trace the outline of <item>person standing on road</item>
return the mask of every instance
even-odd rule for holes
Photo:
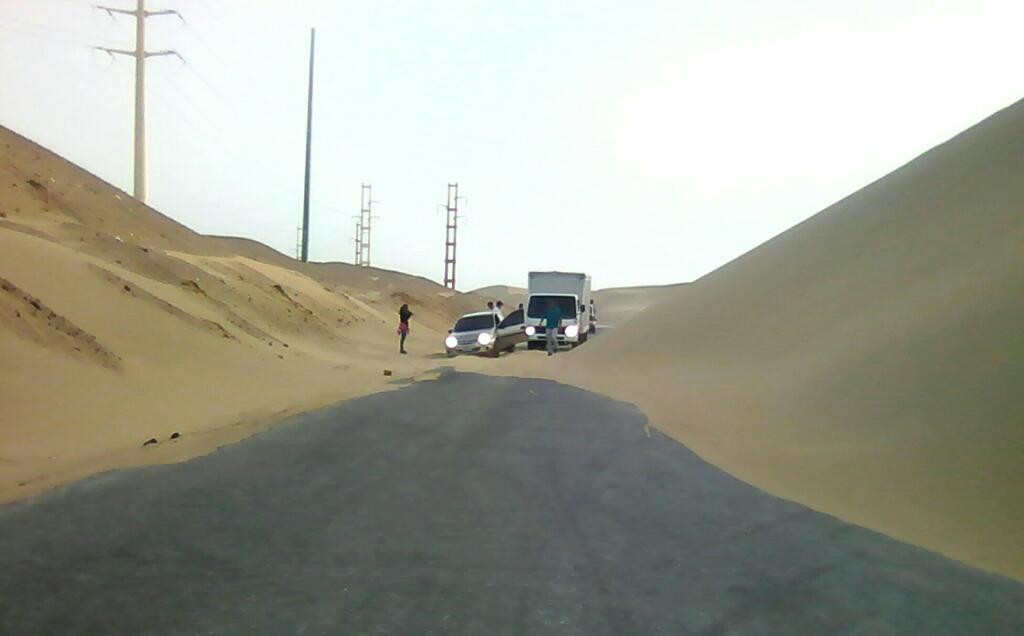
[[[503,309],[504,305],[503,301],[497,300],[495,308],[495,312],[498,317],[499,322],[504,319]]]
[[[557,335],[561,324],[562,317],[562,313],[555,302],[550,302],[544,317],[546,333],[547,353],[548,357],[554,355],[558,349]]]
[[[409,321],[413,314],[409,309],[408,304],[403,304],[399,311],[399,316],[400,320],[398,328],[398,333],[400,337],[400,354],[407,354],[404,345],[408,334],[410,330]]]

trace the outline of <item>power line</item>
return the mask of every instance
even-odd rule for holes
[[[45,0],[43,1],[58,2],[65,5],[72,6],[79,9],[91,9],[94,7],[87,0],[83,2],[78,2],[75,0]]]
[[[221,82],[219,77],[230,72],[225,68],[213,68],[214,77],[209,79],[208,73],[184,59],[177,51],[147,51],[136,42],[136,50],[120,49],[104,46],[93,46],[84,33],[29,22],[19,18],[0,18],[0,29],[26,37],[39,39],[77,48],[89,48],[105,53],[112,59],[120,55],[131,56],[139,60],[138,49],[142,48],[143,59],[157,55],[172,55],[181,58],[184,67],[197,83],[181,77],[172,76],[151,86],[143,85],[145,90],[156,89],[161,103],[184,100],[183,108],[170,110],[174,118],[202,133],[187,136],[190,142],[198,144],[198,150],[212,159],[220,158],[218,172],[232,175],[229,179],[234,183],[243,183],[251,176],[243,166],[255,162],[267,168],[279,169],[280,165],[257,153],[240,152],[227,138],[220,111],[222,106],[227,112],[236,111],[239,99],[229,100],[218,86]],[[53,0],[67,3],[82,9],[90,8],[111,17],[126,15],[135,18],[137,28],[149,17],[157,15],[172,15],[181,19],[185,27],[210,54],[224,65],[228,61],[195,25],[186,21],[177,10],[147,11],[141,1],[133,11],[116,7],[91,7],[77,4],[69,0]],[[277,193],[276,197],[294,197],[294,189],[264,180],[258,187]],[[283,139],[282,134],[275,129],[276,119],[251,110],[265,124],[263,134],[270,133],[273,138]],[[249,69],[232,63],[230,73],[241,72],[242,76],[254,77]],[[218,103],[210,110],[211,102],[196,98],[197,89],[199,96],[207,95],[216,99]],[[144,178],[146,163],[134,173]],[[144,142],[145,128],[137,138]],[[223,161],[225,155],[233,157],[235,161]],[[145,147],[143,151],[140,158],[145,158]],[[255,88],[257,81],[248,85]],[[164,112],[161,117],[171,116]]]
[[[230,68],[229,73],[212,66],[212,74],[187,60],[184,61],[185,68],[207,89],[209,93],[226,113],[236,113],[239,109],[239,101],[244,102],[246,116],[255,118],[261,121],[260,135],[263,139],[269,137],[281,146],[288,146],[295,140],[289,135],[284,135],[278,128],[283,114],[276,116],[269,116],[262,114],[259,108],[252,108],[252,102],[261,100],[262,95],[239,96],[238,91],[263,85],[265,78],[256,77],[248,66],[236,63],[226,58],[218,48],[211,43],[211,39],[203,34],[203,29],[194,21],[183,18],[185,29],[221,66]],[[196,4],[209,19],[208,21],[220,26],[222,31],[231,31],[230,27],[225,26],[205,2]],[[244,81],[233,89],[229,97],[220,87],[228,80],[236,80],[241,77]],[[247,157],[245,161],[261,160],[259,153],[254,153]],[[215,129],[220,132],[221,126]],[[235,123],[234,117],[230,123]]]
[[[86,45],[89,43],[89,35],[81,32],[29,21],[18,18],[7,16],[0,16],[0,27],[6,27],[10,24],[17,28],[30,29],[42,32],[46,34],[54,34],[67,39],[75,39],[79,43]]]
[[[187,102],[189,106],[204,122],[210,126],[209,130],[216,130],[216,125],[211,118],[209,113],[189,95],[188,91],[176,80],[172,77],[167,77],[174,88],[174,94],[181,97]]]
[[[217,174],[232,184],[251,183],[251,174],[244,166],[254,162],[263,167],[277,169],[281,167],[258,153],[245,153],[228,141],[218,106],[223,103],[228,111],[235,108],[226,102],[214,82],[209,81],[201,70],[187,61],[182,60],[189,77],[173,74],[146,85],[146,90],[157,90],[157,105],[161,112],[157,116],[190,128],[198,133],[182,136],[183,142],[195,145],[195,150],[218,163]],[[89,49],[106,59],[116,59],[117,53],[134,57],[135,51],[93,46],[96,42],[83,32],[47,25],[0,13],[0,31],[19,37],[29,38],[55,46],[64,46],[78,50]],[[258,189],[273,193],[279,207],[285,200],[294,198],[294,188],[286,188],[269,180],[262,180]],[[81,10],[89,9],[94,15],[98,10],[105,16],[130,15],[138,21],[138,9],[131,11],[114,7],[100,9],[86,5],[79,5],[69,0],[52,0],[74,5]],[[200,98],[207,95],[218,98],[218,105],[214,105]],[[198,39],[220,59],[205,37]],[[123,27],[124,21],[110,21],[111,29],[116,29],[118,22]],[[146,12],[150,15],[181,14],[170,12]],[[224,204],[220,200],[214,205],[203,205],[213,209]],[[271,118],[262,117],[269,130]],[[195,198],[196,192],[189,189],[188,198]],[[117,34],[107,33],[111,37]]]
[[[49,42],[79,49],[91,48],[90,44],[80,42],[67,38],[50,34],[21,29],[7,25],[0,24],[0,30],[25,37],[44,40]]]
[[[161,84],[154,85],[155,90],[165,97],[177,96],[182,98],[189,104],[190,109],[174,111],[201,133],[194,136],[209,150],[211,156],[221,158],[218,167],[218,173],[225,173],[234,177],[230,182],[243,183],[250,179],[251,171],[236,167],[255,164],[274,171],[279,171],[280,165],[272,162],[259,153],[244,154],[237,150],[234,143],[229,143],[223,136],[225,131],[224,124],[220,122],[188,94],[188,89],[179,81],[169,78],[177,90],[172,93],[165,92]],[[294,191],[290,191],[277,184],[263,180],[259,182],[260,189],[269,189],[286,198],[294,197]],[[311,201],[319,206],[328,207],[315,197],[311,197]],[[188,110],[192,110],[199,120],[194,120],[188,114]],[[230,157],[233,161],[222,161],[225,156]],[[330,209],[341,211],[336,206]],[[186,67],[192,66],[186,63]]]

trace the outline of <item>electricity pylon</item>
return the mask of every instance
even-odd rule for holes
[[[153,16],[174,15],[183,20],[183,16],[178,11],[171,9],[167,10],[149,11],[145,9],[145,0],[137,0],[137,8],[133,10],[102,6],[96,7],[112,16],[116,13],[134,16],[136,20],[136,38],[134,50],[124,50],[98,46],[94,47],[111,55],[118,54],[135,57],[135,114],[134,137],[134,187],[133,196],[144,203],[146,199],[146,154],[145,131],[145,60],[150,57],[174,55],[185,61],[178,52],[173,50],[145,51],[145,33],[146,19]]]

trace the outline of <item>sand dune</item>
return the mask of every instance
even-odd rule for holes
[[[986,569],[1024,578],[1024,330],[1024,102],[1019,102],[682,290],[588,346],[561,360],[565,379],[637,403],[660,426],[716,464],[751,483],[851,521],[936,550]]]
[[[453,293],[423,278],[336,263],[300,263],[250,240],[201,236],[8,130],[0,131],[0,501],[10,500],[107,468],[183,458],[239,438],[283,414],[387,388],[390,380],[421,375],[437,363],[424,354],[435,352],[454,316],[481,305],[479,297]],[[399,357],[394,332],[396,307],[407,301],[415,313],[410,348],[421,355]],[[162,443],[141,448],[150,437]],[[393,377],[383,377],[382,368],[393,369]]]
[[[636,403],[662,428],[739,478],[791,499],[990,570],[1024,579],[1024,397],[1018,389],[1024,377],[1024,177],[1024,102],[1018,103],[700,280],[682,287],[603,290],[595,294],[602,320],[618,326],[588,345],[554,360],[526,353],[495,360],[459,358],[459,367],[493,373],[554,377]],[[480,294],[455,294],[423,278],[342,264],[302,264],[250,240],[199,235],[21,137],[0,128],[0,502],[112,467],[181,459],[235,440],[288,413],[387,388],[386,366],[399,378],[421,376],[436,365],[441,337],[456,315],[483,307]],[[414,306],[413,357],[395,352],[394,312],[403,301]],[[503,287],[477,291],[515,306],[521,290]],[[161,443],[141,448],[150,436]]]
[[[688,284],[684,284],[657,286],[641,286],[601,289],[594,293],[595,303],[598,308],[599,321],[603,326],[616,327],[625,324],[646,309],[668,298],[681,291]]]

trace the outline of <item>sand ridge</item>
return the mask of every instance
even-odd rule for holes
[[[446,330],[456,316],[483,304],[477,296],[453,293],[425,279],[374,268],[360,268],[338,263],[300,263],[251,241],[198,235],[15,133],[0,130],[0,502],[17,499],[85,475],[117,467],[183,459],[246,436],[285,415],[396,386],[391,382],[429,377]],[[415,313],[410,347],[416,355],[398,356],[395,330],[400,302],[408,302]],[[142,448],[151,437],[160,443]]]
[[[104,366],[116,369],[120,367],[120,358],[96,340],[94,336],[83,330],[72,322],[57,314],[38,299],[31,296],[6,279],[0,278],[0,325],[20,337],[45,347],[49,347],[72,355],[76,355]]]

